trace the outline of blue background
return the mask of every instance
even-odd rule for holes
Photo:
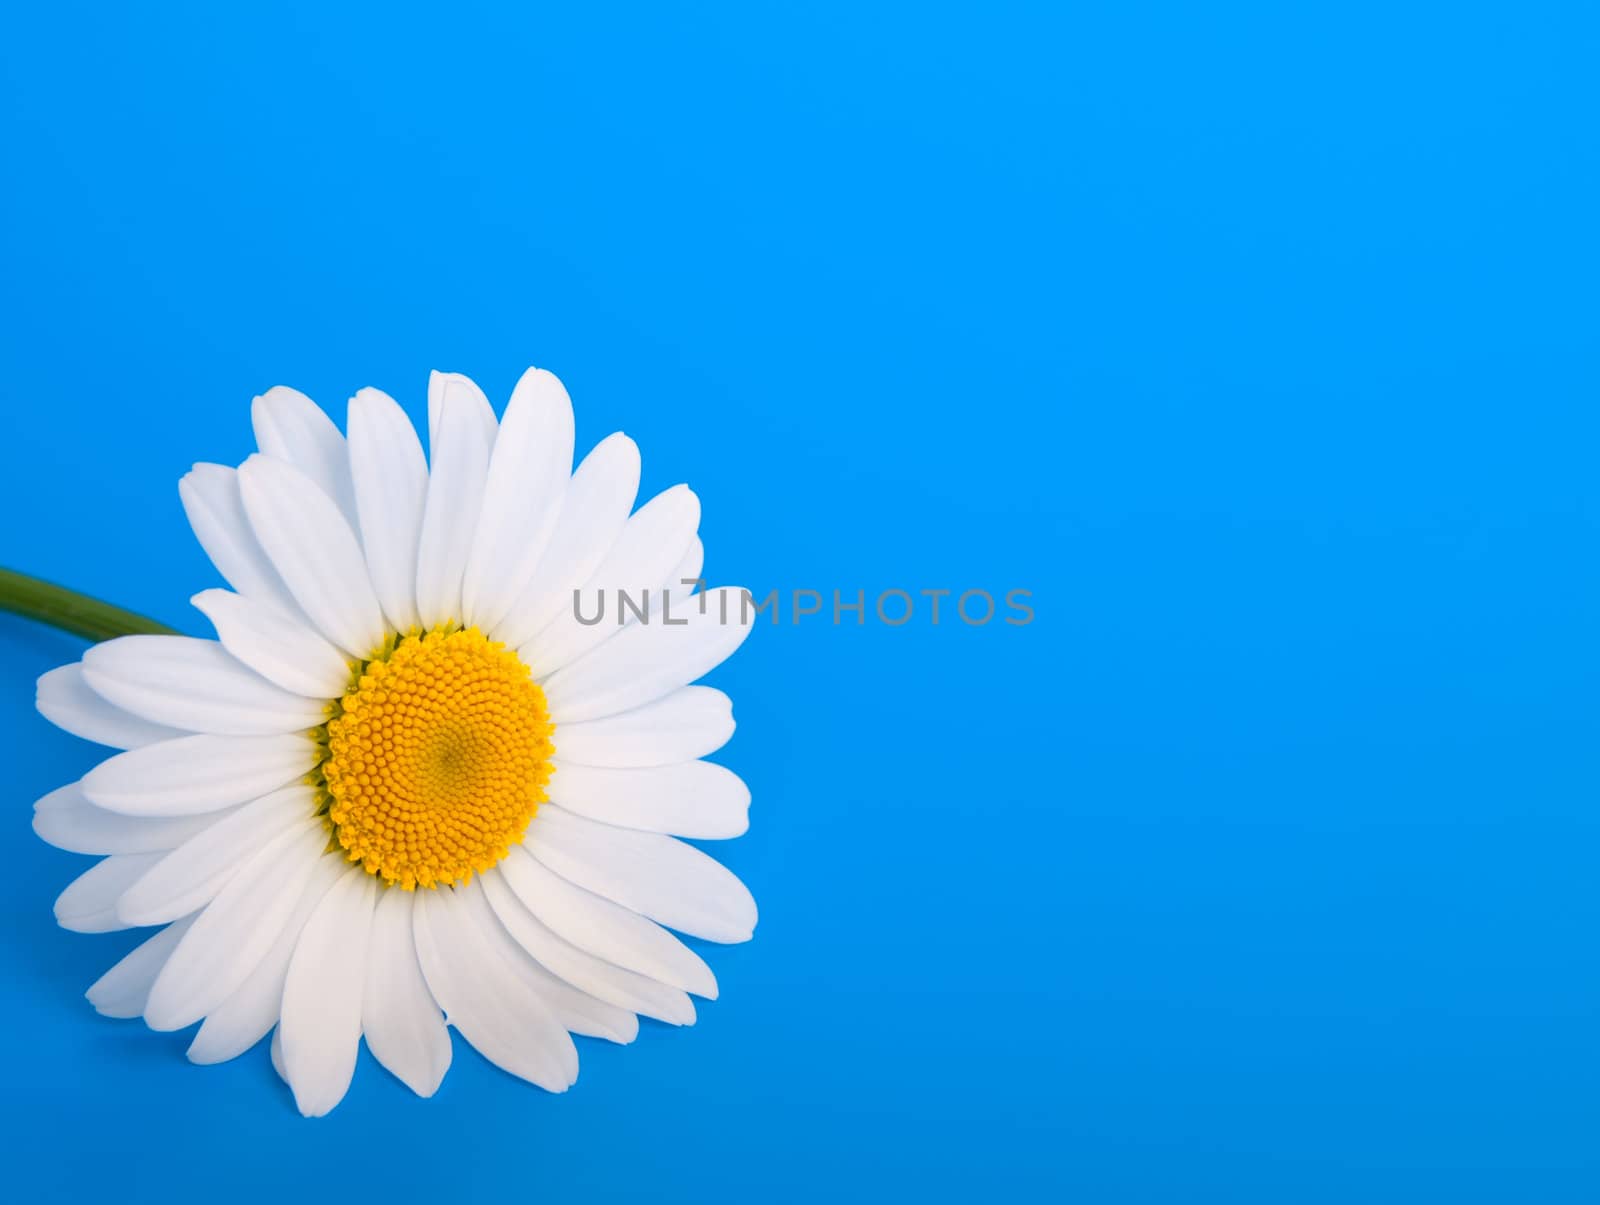
[[[689,1032],[648,1025],[632,1049],[584,1042],[578,1087],[553,1098],[498,1073],[462,1043],[439,1097],[419,1102],[364,1055],[350,1097],[324,1122],[300,1120],[260,1049],[222,1068],[188,1067],[181,1036],[97,1018],[79,994],[133,939],[56,931],[49,902],[85,863],[32,837],[28,805],[98,756],[32,715],[32,679],[79,648],[41,629],[0,621],[6,910],[0,997],[5,1180],[17,1200],[418,1199],[581,1201],[1592,1202],[1600,1198],[1600,934],[1596,599],[1600,578],[1597,21],[1577,5],[885,6],[366,8],[12,7],[0,43],[0,560],[205,631],[184,600],[215,579],[185,528],[174,483],[192,461],[246,455],[250,395],[284,381],[333,406],[372,383],[419,412],[428,368],[467,371],[501,399],[528,362],[557,370],[575,394],[582,448],[620,426],[641,442],[648,491],[687,478],[704,497],[709,576],[765,589],[1032,589],[1034,624],[764,627],[712,680],[733,693],[742,727],[722,756],[755,790],[751,834],[717,851],[754,887],[763,915],[752,945],[708,951],[724,992]]]

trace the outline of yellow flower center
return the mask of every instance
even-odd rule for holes
[[[516,654],[473,629],[438,629],[392,641],[354,672],[352,683],[324,729],[327,754],[320,767],[322,805],[333,837],[350,861],[407,890],[465,881],[496,864],[523,836],[545,794],[554,750],[545,697]]]

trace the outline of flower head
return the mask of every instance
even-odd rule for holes
[[[370,388],[350,400],[347,437],[305,395],[279,387],[254,400],[257,452],[236,469],[199,463],[179,487],[193,531],[230,588],[195,595],[217,639],[138,634],[108,641],[39,680],[38,709],[64,730],[122,751],[36,804],[35,831],[60,848],[104,856],[56,900],[58,922],[78,932],[160,926],[87,992],[97,1010],[172,1031],[202,1021],[188,1055],[201,1064],[237,1057],[271,1032],[273,1060],[306,1115],[326,1114],[347,1091],[362,1038],[380,1063],[424,1097],[436,1091],[452,1058],[447,1022],[495,1064],[550,1091],[564,1091],[578,1074],[573,1033],[631,1042],[639,1014],[682,1025],[696,1018],[690,994],[716,997],[711,970],[667,929],[723,943],[749,939],[757,918],[750,892],[716,861],[676,837],[728,838],[744,832],[749,795],[739,777],[704,759],[734,731],[729,698],[693,682],[733,652],[750,629],[740,590],[696,591],[703,557],[696,495],[677,485],[632,511],[639,480],[638,448],[620,432],[602,441],[573,471],[573,409],[558,379],[536,368],[522,376],[501,418],[465,376],[433,373],[428,396],[430,457],[398,404]],[[635,603],[593,622],[574,607],[575,591],[604,599],[624,590]]]

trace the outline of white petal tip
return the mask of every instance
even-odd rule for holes
[[[114,1019],[131,1019],[139,1015],[136,1010],[130,1010],[125,1006],[121,1006],[104,999],[97,999],[97,989],[99,985],[97,983],[85,992],[85,998],[99,1015]]]
[[[114,931],[118,926],[110,916],[103,914],[88,916],[71,915],[63,916],[58,910],[54,916],[59,927],[70,932],[89,934]]]
[[[430,1098],[438,1092],[450,1068],[453,1052],[446,1034],[443,1057],[434,1059],[436,1066],[420,1067],[403,1064],[395,1066],[379,1061],[396,1079],[417,1096],[425,1099]]]
[[[294,1093],[296,1106],[302,1117],[319,1118],[327,1115],[343,1100],[348,1090],[349,1084],[347,1083],[334,1092],[328,1088],[320,1092],[308,1093],[304,1098],[298,1092]]]
[[[305,398],[304,394],[297,390],[284,385],[275,385],[253,398],[253,403],[260,403],[277,404],[287,400]]]
[[[256,1046],[256,1041],[243,1049],[230,1048],[227,1044],[219,1046],[213,1035],[206,1032],[206,1026],[201,1029],[186,1051],[187,1060],[198,1066],[207,1066],[216,1065],[233,1060]]]

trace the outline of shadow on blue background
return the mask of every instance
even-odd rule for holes
[[[84,862],[33,839],[28,804],[97,756],[32,716],[32,679],[77,646],[19,622],[0,622],[9,905],[0,1006],[6,1184],[21,1201],[416,1198],[588,1201],[1592,1202],[1600,1197],[1595,596],[1600,577],[1596,20],[1577,5],[1518,6],[919,7],[454,9],[39,6],[9,13],[0,46],[0,509],[0,559],[203,632],[184,600],[215,580],[185,528],[174,484],[191,462],[244,456],[251,394],[290,382],[333,407],[371,383],[419,411],[428,368],[468,371],[500,399],[528,362],[557,370],[576,397],[581,448],[622,427],[643,446],[647,492],[687,479],[703,496],[709,577],[765,589],[1031,588],[1034,624],[764,627],[712,681],[733,693],[741,729],[723,756],[754,788],[752,833],[718,851],[754,888],[763,916],[752,945],[708,951],[724,992],[689,1032],[649,1025],[629,1050],[584,1041],[578,1087],[553,1098],[494,1071],[463,1044],[439,1097],[418,1102],[363,1055],[351,1095],[325,1122],[301,1121],[259,1050],[222,1068],[188,1067],[179,1037],[95,1017],[80,993],[133,939],[56,931],[49,902]]]

